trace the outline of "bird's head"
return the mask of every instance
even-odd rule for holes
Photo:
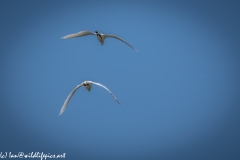
[[[100,32],[96,31],[94,32],[97,34]]]
[[[86,81],[83,83],[83,85],[85,88],[86,89],[90,92],[92,85],[93,84]]]

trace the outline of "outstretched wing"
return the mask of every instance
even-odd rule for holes
[[[110,37],[111,38],[115,38],[123,42],[129,46],[136,51],[139,51],[137,50],[131,45],[121,38],[115,35],[109,34],[104,34],[102,35],[106,38]]]
[[[80,84],[73,90],[71,92],[68,96],[63,105],[60,111],[60,112],[59,116],[60,115],[63,113],[67,106],[71,98],[77,89],[81,87],[82,85],[83,87],[83,83]]]
[[[75,38],[83,36],[91,35],[95,35],[95,33],[94,32],[86,31],[80,31],[80,32],[72,34],[67,35],[61,38],[64,39]]]
[[[102,87],[108,91],[116,101],[120,106],[121,104],[113,94],[108,88],[103,85],[102,84],[90,81],[88,81],[86,82],[92,83],[101,87]]]

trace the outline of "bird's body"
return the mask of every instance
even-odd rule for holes
[[[72,34],[62,37],[62,39],[76,38],[79,37],[90,35],[96,35],[99,42],[103,45],[105,40],[105,38],[114,38],[119,40],[123,42],[136,51],[139,51],[137,50],[131,45],[121,38],[115,35],[109,34],[104,34],[100,33],[97,31],[93,32],[87,31],[80,31],[80,32]]]
[[[97,38],[102,45],[104,44],[105,36],[103,34],[97,33],[96,36],[97,34]]]
[[[117,99],[109,89],[103,85],[102,84],[90,81],[85,81],[81,83],[82,84],[77,85],[77,87],[72,90],[70,94],[69,94],[62,107],[60,111],[60,112],[59,116],[60,115],[63,113],[67,106],[71,98],[77,89],[78,89],[82,86],[84,86],[87,91],[88,89],[89,93],[92,87],[92,84],[94,84],[102,87],[108,91],[113,97],[116,101],[117,103],[121,105],[119,101]]]

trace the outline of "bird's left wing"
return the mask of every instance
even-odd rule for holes
[[[67,35],[61,38],[64,39],[75,38],[83,36],[91,35],[95,35],[95,33],[94,32],[86,31],[80,31],[80,32],[72,34]]]
[[[90,81],[87,82],[92,83],[101,87],[102,87],[108,91],[116,101],[120,106],[121,104],[113,94],[108,88],[103,85],[102,84]]]
[[[106,38],[108,38],[108,37],[117,39],[123,42],[129,46],[136,51],[139,51],[137,50],[131,45],[121,38],[115,35],[109,34],[104,34],[102,35]]]

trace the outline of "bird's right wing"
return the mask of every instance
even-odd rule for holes
[[[102,84],[90,81],[87,82],[92,83],[101,87],[102,87],[108,91],[116,101],[120,106],[121,104],[113,94],[108,88],[103,85]]]
[[[59,116],[60,115],[63,113],[67,106],[71,98],[77,89],[81,87],[82,85],[83,87],[83,83],[80,84],[73,90],[71,92],[68,96],[63,105],[60,111],[60,112]]]
[[[75,38],[83,36],[91,35],[95,35],[95,33],[94,32],[86,31],[80,31],[80,32],[72,34],[67,35],[61,38],[64,39]]]

